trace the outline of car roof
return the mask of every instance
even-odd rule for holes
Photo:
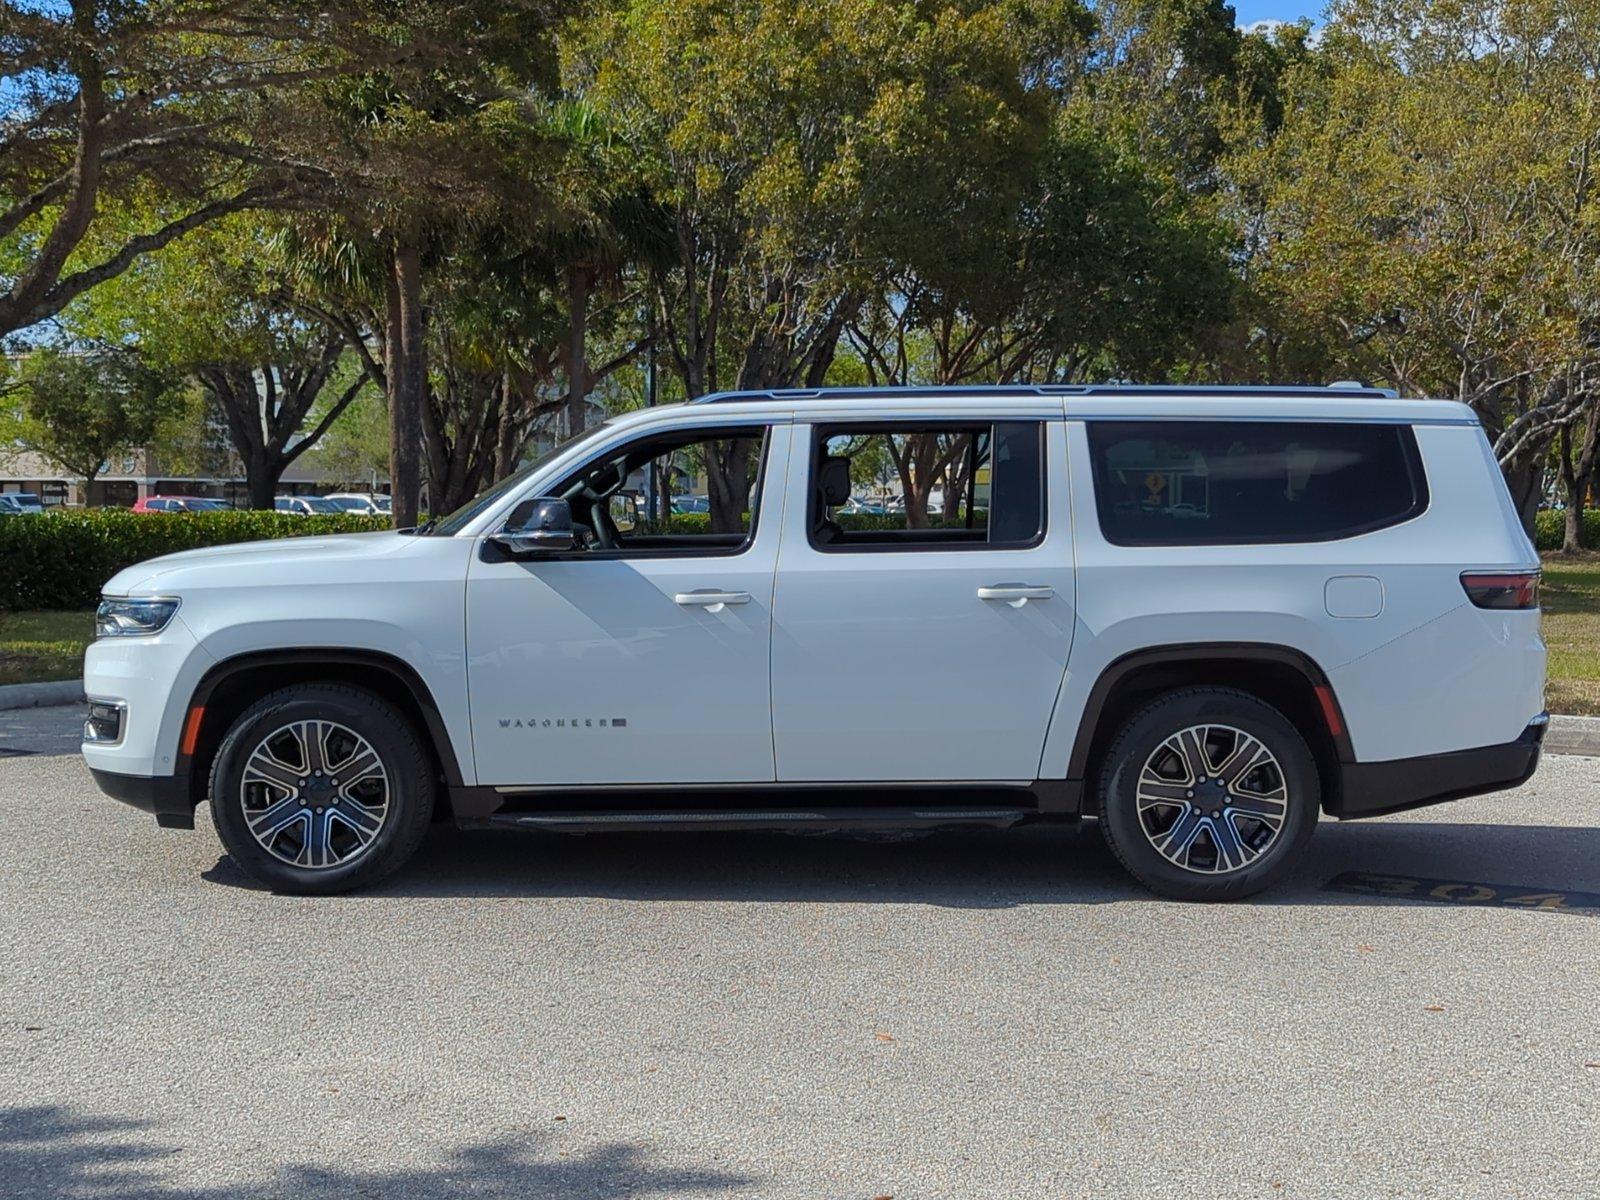
[[[1064,416],[1071,419],[1232,419],[1387,422],[1417,424],[1477,424],[1477,416],[1466,406],[1453,401],[1398,397],[1392,390],[1349,384],[1322,386],[1191,386],[1120,384],[883,388],[787,389],[715,393],[684,404],[637,410],[612,419],[613,427],[666,423],[704,425],[746,419],[835,419],[931,417],[935,418]]]

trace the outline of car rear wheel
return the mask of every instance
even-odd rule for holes
[[[1320,802],[1320,783],[1314,759],[1303,738],[1277,710],[1247,693],[1225,688],[1195,688],[1169,694],[1140,711],[1125,725],[1108,752],[1100,780],[1100,826],[1106,842],[1125,867],[1152,891],[1177,899],[1229,900],[1260,892],[1285,874],[1304,850],[1315,828]]]
[[[218,750],[210,779],[213,822],[232,859],[252,878],[279,892],[326,895],[370,884],[389,874],[413,855],[426,831],[435,801],[432,763],[406,717],[376,694],[334,683],[290,686],[258,700],[233,723]]]

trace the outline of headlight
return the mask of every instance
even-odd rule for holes
[[[96,614],[96,637],[139,636],[157,634],[168,624],[179,607],[179,600],[174,598],[129,599],[102,599]]]

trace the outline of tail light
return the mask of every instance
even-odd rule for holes
[[[1508,572],[1470,572],[1461,574],[1461,583],[1472,603],[1478,607],[1488,609],[1517,610],[1537,609],[1539,602],[1539,587],[1541,574],[1539,570]]]

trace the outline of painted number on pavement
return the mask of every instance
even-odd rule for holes
[[[1600,893],[1545,889],[1531,886],[1438,879],[1358,872],[1345,872],[1328,881],[1323,890],[1369,895],[1461,904],[1472,906],[1507,907],[1544,911],[1564,911],[1582,909],[1600,909]]]

